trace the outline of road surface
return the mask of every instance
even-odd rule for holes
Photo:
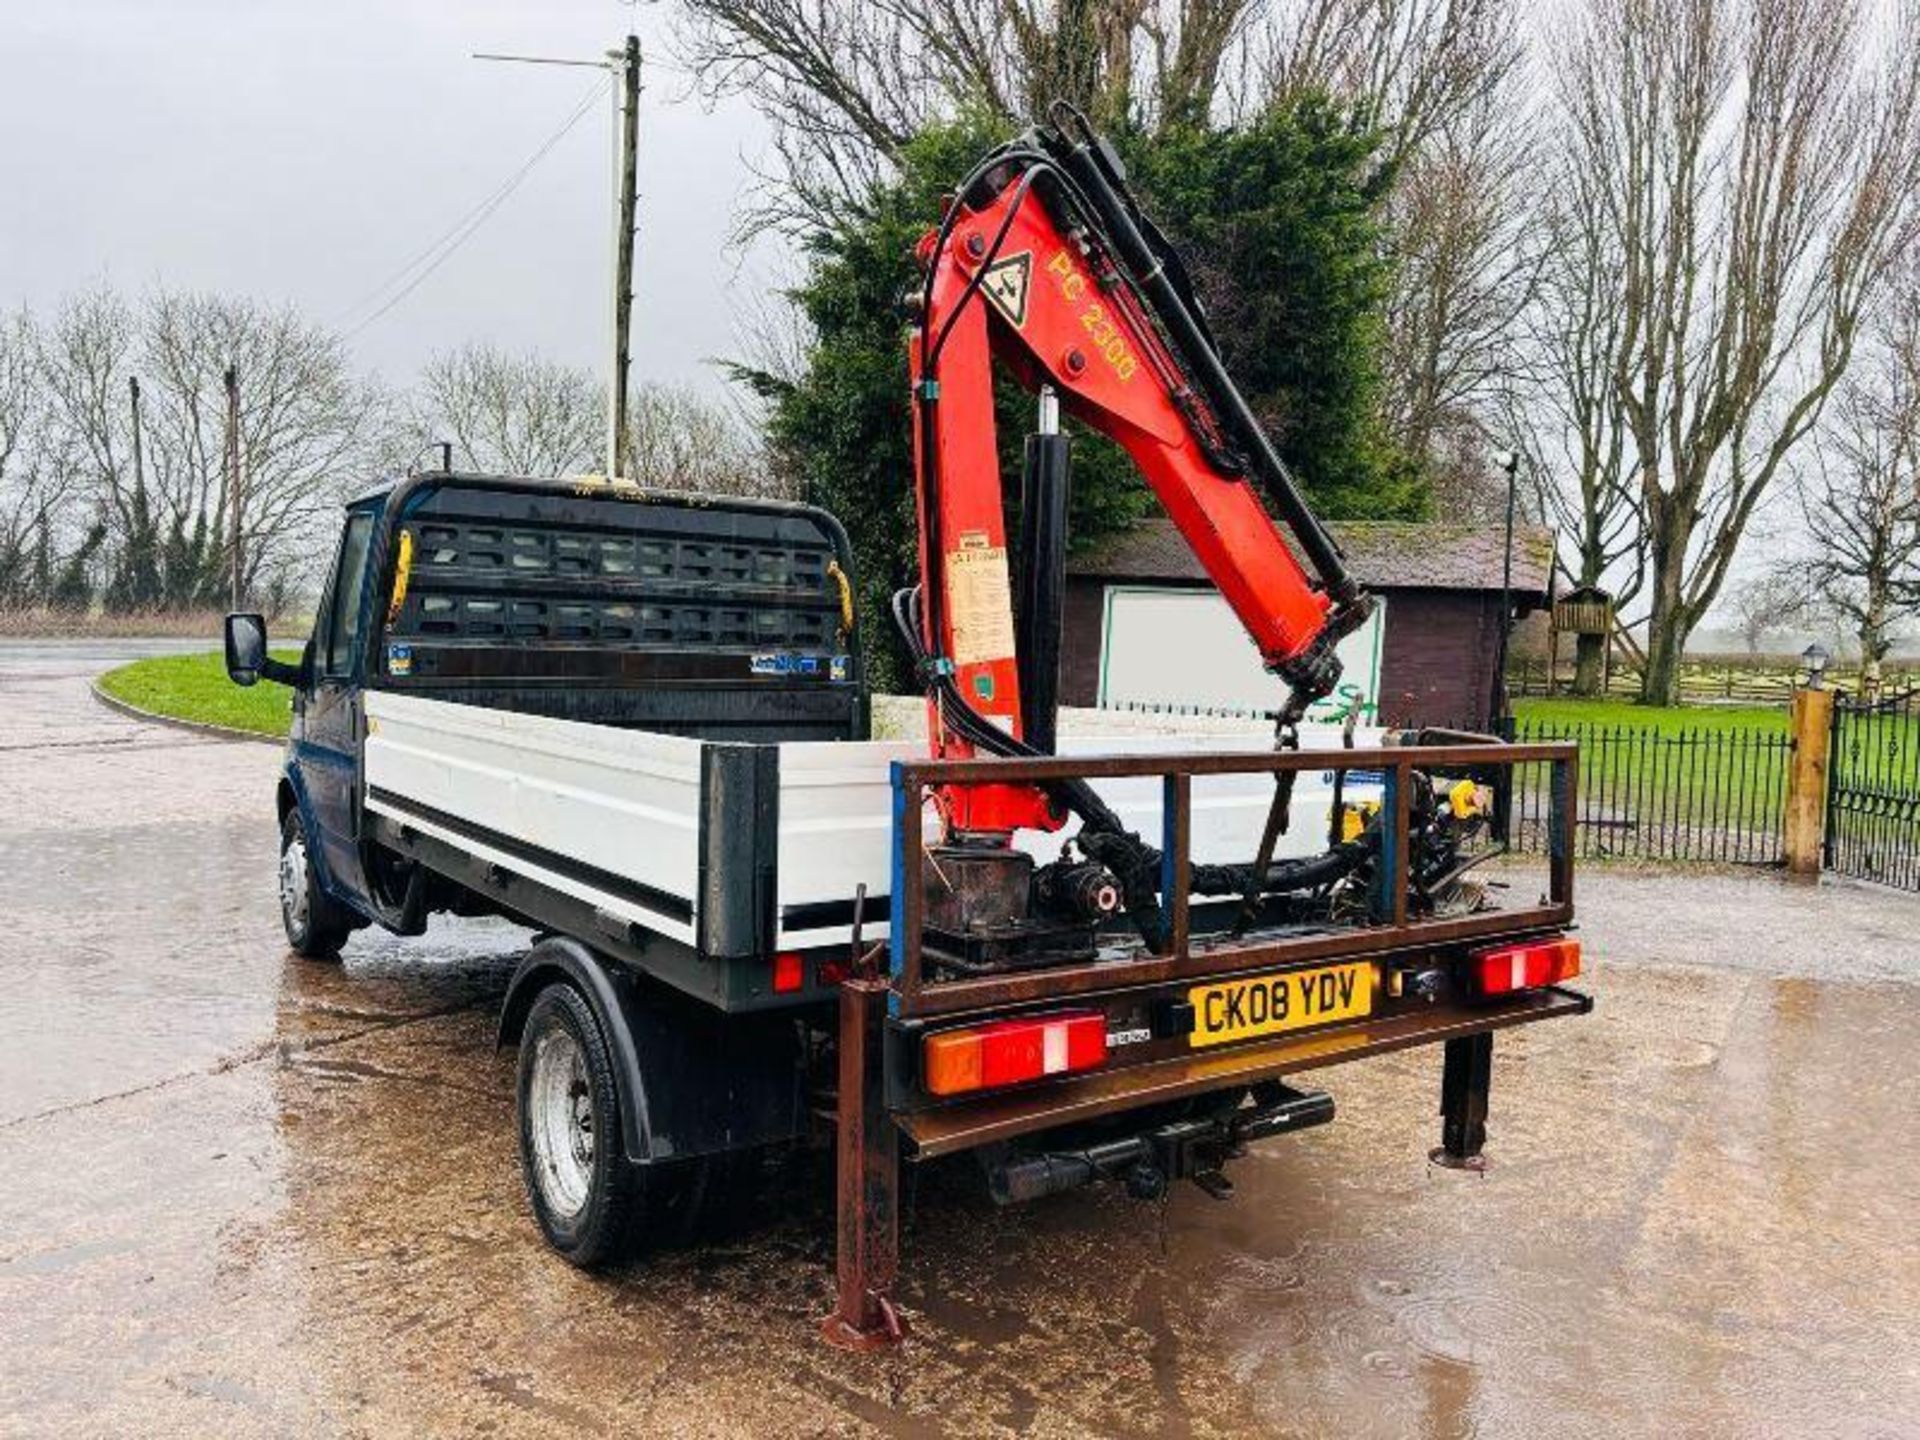
[[[1437,1132],[1437,1050],[1324,1074],[1342,1109],[1336,1124],[1258,1147],[1225,1204],[1184,1186],[1160,1206],[1105,1193],[996,1213],[961,1165],[922,1176],[910,1208],[901,1295],[918,1338],[898,1357],[850,1357],[814,1339],[829,1296],[828,1185],[816,1164],[772,1177],[744,1234],[603,1279],[577,1274],[544,1250],[522,1201],[512,1142],[511,1060],[491,1048],[493,1010],[524,936],[499,924],[443,925],[421,942],[357,936],[340,968],[287,955],[274,910],[273,747],[200,738],[123,719],[91,700],[86,681],[128,647],[6,643],[0,659],[0,1434],[901,1433],[1160,1435],[1920,1434],[1920,1130],[1912,1077],[1920,1014],[1920,899],[1855,886],[1792,887],[1768,875],[1582,874],[1594,1017],[1501,1036],[1496,1053],[1490,1173],[1478,1179],[1428,1167]]]

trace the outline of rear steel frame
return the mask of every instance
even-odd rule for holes
[[[1587,996],[1557,987],[1486,1001],[1455,993],[1429,1004],[1396,1001],[1366,1018],[1235,1044],[1195,1050],[1176,1038],[1126,1047],[1101,1070],[937,1105],[918,1086],[912,1062],[927,1023],[965,1023],[1062,1002],[1097,1005],[1183,994],[1193,983],[1362,958],[1407,971],[1457,962],[1470,946],[1559,933],[1573,921],[1573,823],[1577,788],[1576,746],[1508,743],[1448,733],[1437,743],[1327,752],[911,761],[892,767],[895,851],[886,973],[861,973],[842,986],[839,1005],[836,1300],[823,1331],[831,1342],[860,1350],[892,1345],[906,1333],[891,1293],[897,1276],[900,1165],[1189,1097],[1426,1044],[1443,1044],[1442,1139],[1435,1162],[1477,1169],[1484,1141],[1494,1030],[1590,1011]],[[1169,919],[1166,953],[1114,952],[1087,962],[1013,974],[949,978],[932,974],[922,947],[926,909],[922,811],[930,793],[947,786],[1145,776],[1163,781],[1162,892]],[[1368,924],[1308,933],[1219,938],[1195,933],[1189,892],[1192,785],[1199,776],[1296,772],[1309,769],[1378,771],[1383,780],[1383,835]],[[1520,765],[1544,767],[1548,778],[1548,887],[1537,903],[1447,919],[1410,914],[1408,871],[1410,802],[1417,771],[1468,771],[1493,783],[1504,804]]]

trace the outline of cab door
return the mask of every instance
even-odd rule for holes
[[[304,700],[302,720],[295,750],[318,839],[325,881],[336,897],[366,909],[366,886],[358,845],[364,715],[360,678],[370,606],[369,559],[377,526],[377,508],[350,510],[316,627],[311,688]]]

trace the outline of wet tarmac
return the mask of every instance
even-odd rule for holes
[[[1920,1017],[1920,899],[1845,884],[1800,889],[1764,874],[1670,875],[1585,871],[1582,899],[1596,1015],[1505,1034],[1497,1044],[1489,1173],[1481,1179],[1433,1169],[1439,1055],[1423,1051],[1323,1074],[1342,1111],[1334,1125],[1258,1146],[1224,1204],[1185,1187],[1157,1206],[1102,1193],[996,1212],[961,1165],[922,1175],[911,1203],[901,1294],[917,1338],[896,1357],[850,1357],[815,1341],[830,1289],[826,1185],[816,1165],[770,1179],[744,1232],[607,1278],[583,1277],[545,1252],[521,1199],[511,1126],[511,1060],[491,1049],[492,1010],[524,937],[499,924],[442,925],[423,941],[356,937],[341,968],[288,957],[273,905],[272,748],[141,726],[95,704],[85,682],[126,647],[3,644],[0,658],[0,1434],[1028,1433],[1046,1435],[1920,1435],[1920,1131],[1910,1078]]]

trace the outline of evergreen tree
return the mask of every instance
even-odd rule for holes
[[[210,528],[205,512],[195,514],[190,532],[184,514],[176,513],[170,525],[160,555],[158,589],[163,607],[176,611],[224,607],[229,598],[229,574],[221,521],[217,517]]]
[[[58,577],[53,583],[49,603],[53,608],[74,612],[83,612],[90,608],[94,597],[94,587],[90,572],[94,560],[107,538],[107,525],[102,521],[96,521],[81,544],[61,567]]]
[[[184,609],[190,605],[199,587],[198,567],[187,532],[184,512],[176,511],[168,530],[161,557],[161,590],[163,607],[170,610]],[[203,518],[198,524],[204,530]]]
[[[1192,124],[1115,135],[1146,205],[1188,260],[1231,370],[1317,509],[1327,517],[1410,518],[1423,513],[1426,495],[1412,467],[1401,463],[1379,427],[1377,351],[1387,279],[1378,213],[1390,177],[1380,162],[1381,136],[1362,116],[1322,98],[1311,97],[1235,130]],[[838,514],[853,538],[869,673],[877,689],[912,687],[887,604],[894,589],[911,581],[916,566],[910,406],[901,300],[921,279],[913,245],[938,220],[942,197],[1009,128],[1002,119],[976,116],[928,129],[906,146],[896,182],[876,188],[851,223],[809,237],[807,276],[792,294],[814,333],[803,374],[790,381],[740,366],[733,373],[770,401],[769,440],[803,497]],[[1076,437],[1069,536],[1081,548],[1159,508],[1119,447],[1074,426]],[[1032,427],[1032,398],[1008,383],[996,395],[1002,466],[1013,499],[1023,435]]]
[[[105,606],[111,613],[126,613],[150,610],[162,605],[164,589],[161,572],[161,537],[142,477],[137,479],[129,508],[127,529],[105,597]]]
[[[1412,460],[1396,452],[1379,419],[1385,306],[1391,275],[1383,255],[1381,210],[1393,175],[1377,162],[1384,138],[1360,113],[1312,94],[1233,130],[1176,125],[1126,143],[1130,173],[1148,208],[1185,254],[1228,369],[1322,518],[1418,519],[1427,511],[1427,490]]]
[[[197,577],[190,604],[203,609],[224,609],[231,598],[229,570],[223,531],[223,516],[216,515],[210,529],[203,513],[197,520],[194,533],[193,558]]]
[[[42,523],[35,545],[27,592],[23,599],[28,606],[44,606],[50,602],[52,587],[52,562],[49,536],[46,526]]]

